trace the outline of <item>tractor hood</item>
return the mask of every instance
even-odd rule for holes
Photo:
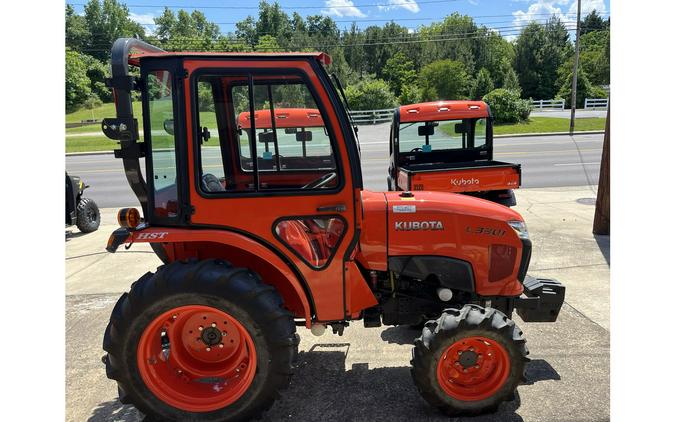
[[[390,270],[389,260],[393,257],[420,256],[439,256],[467,262],[471,265],[476,291],[486,295],[520,294],[522,286],[518,280],[521,261],[529,260],[529,242],[526,230],[517,233],[512,224],[521,225],[523,220],[519,213],[511,209],[486,200],[459,194],[426,191],[377,193],[364,191],[362,195],[364,208],[361,242],[361,258],[366,268]],[[499,268],[495,267],[495,250],[504,255],[500,257]]]

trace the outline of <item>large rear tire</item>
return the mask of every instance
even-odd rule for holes
[[[98,229],[101,220],[99,208],[93,200],[89,198],[81,198],[78,202],[76,210],[76,225],[81,232],[86,233],[92,232]]]
[[[148,273],[133,284],[129,293],[121,296],[114,308],[104,338],[103,347],[108,353],[103,357],[108,378],[116,380],[121,401],[135,406],[151,420],[174,421],[198,420],[202,421],[245,420],[261,416],[289,383],[299,342],[292,314],[282,307],[282,300],[274,288],[263,283],[255,273],[243,268],[237,268],[222,260],[186,261],[160,266],[155,274]]]
[[[411,370],[414,382],[423,398],[429,403],[451,416],[464,415],[474,415],[496,411],[501,403],[513,399],[517,386],[524,377],[524,370],[528,352],[522,332],[513,321],[496,309],[466,304],[462,309],[446,309],[438,320],[426,322],[421,337],[415,340]]]

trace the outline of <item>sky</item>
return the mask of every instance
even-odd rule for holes
[[[576,18],[577,0],[321,0],[317,1],[303,0],[277,0],[281,7],[290,15],[295,11],[303,16],[321,14],[330,16],[337,21],[339,29],[348,29],[353,21],[362,29],[371,25],[381,26],[390,21],[394,21],[414,32],[419,26],[441,21],[445,16],[455,12],[472,16],[477,23],[494,29],[510,40],[516,37],[522,27],[530,21],[535,20],[542,23],[553,14],[559,15],[563,21],[573,27]],[[257,1],[205,0],[120,0],[129,7],[132,19],[144,25],[148,32],[153,31],[153,18],[159,16],[166,5],[175,10],[182,8],[188,11],[199,9],[213,22],[218,23],[223,34],[235,33],[235,23],[250,15],[257,16]],[[582,0],[582,17],[595,9],[605,18],[609,16],[609,0]],[[82,13],[85,0],[68,0],[74,7],[77,13]]]

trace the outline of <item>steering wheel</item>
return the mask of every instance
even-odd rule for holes
[[[421,152],[423,151],[422,148],[418,147],[414,148],[409,152]]]
[[[302,189],[314,189],[319,188],[324,186],[331,181],[335,179],[337,175],[336,172],[331,172],[325,174],[317,179],[303,186],[302,185]]]

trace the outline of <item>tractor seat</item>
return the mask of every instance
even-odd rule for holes
[[[207,173],[202,176],[202,188],[207,192],[219,192],[226,191],[219,179],[213,174]]]

